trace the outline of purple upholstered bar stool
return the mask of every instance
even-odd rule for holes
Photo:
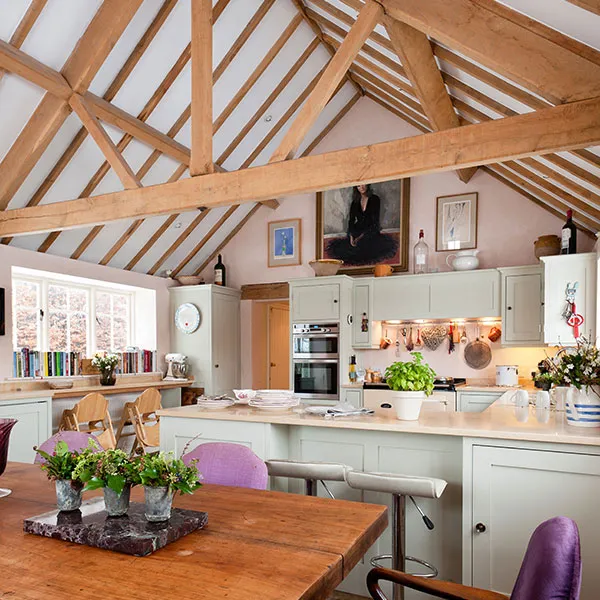
[[[578,528],[574,521],[565,517],[555,517],[540,524],[532,535],[515,584],[511,595],[510,600],[578,600],[580,595],[582,567],[580,552],[580,542]],[[509,600],[506,595],[465,586],[455,583],[423,579],[398,571],[376,568],[367,575],[367,584],[373,600],[387,600],[379,586],[379,581],[384,580],[423,592],[435,597],[461,599],[467,600],[475,597],[486,598],[486,600]]]
[[[265,490],[267,486],[268,478],[267,468],[264,462],[247,447],[240,444],[218,442],[201,444],[182,457],[187,465],[194,459],[198,460],[197,466],[205,483]]]
[[[75,451],[79,452],[88,447],[89,439],[98,441],[95,436],[87,432],[69,431],[61,431],[51,437],[40,445],[39,449],[49,454],[54,452],[56,445],[59,441],[64,441],[67,445],[70,451]],[[43,457],[36,453],[34,463],[42,464],[46,461]],[[98,452],[102,449],[101,445],[98,443]]]
[[[6,467],[8,456],[8,449],[11,430],[18,421],[15,419],[8,419],[2,418],[0,421],[0,475],[2,475]],[[0,498],[7,496],[11,493],[10,489],[0,488]]]

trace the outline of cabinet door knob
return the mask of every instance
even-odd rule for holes
[[[478,523],[475,525],[475,529],[477,533],[484,533],[486,530],[486,525],[482,523]]]
[[[347,323],[350,325],[352,325],[353,321],[353,317],[352,315],[348,315],[347,318]]]
[[[336,299],[333,300],[334,303],[338,303],[338,300]]]
[[[509,306],[508,305],[507,310],[512,310],[512,308],[513,307]]]
[[[219,368],[219,365],[217,364],[215,364],[215,368]]]

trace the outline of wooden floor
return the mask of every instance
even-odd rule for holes
[[[342,592],[334,592],[333,596],[331,596],[329,600],[369,600],[363,596],[353,595],[355,594],[350,594]]]

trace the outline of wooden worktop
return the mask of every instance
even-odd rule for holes
[[[99,392],[106,396],[118,394],[141,392],[148,388],[153,387],[157,389],[169,389],[187,387],[193,385],[194,379],[163,380],[160,375],[146,374],[117,376],[117,383],[113,386],[104,386],[99,384],[99,377],[73,378],[74,386],[69,389],[51,389],[46,381],[42,380],[17,382],[13,381],[0,384],[0,402],[15,400],[35,398],[46,398],[59,399],[81,397],[93,392]]]

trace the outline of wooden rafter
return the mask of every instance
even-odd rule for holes
[[[47,92],[25,127],[0,164],[0,209],[5,209],[15,193],[23,183],[70,113],[70,108],[65,100]],[[104,0],[71,54],[61,72],[71,88],[79,92],[85,90],[134,15],[141,4],[142,0],[132,0],[125,2],[118,0]]]
[[[269,162],[278,162],[292,157],[310,129],[346,74],[350,65],[383,13],[381,6],[373,0],[367,0],[356,21],[338,50],[328,64],[322,76],[271,158]]]
[[[600,16],[600,0],[567,0],[571,3],[593,13]]]
[[[141,181],[137,177],[131,168],[125,160],[108,134],[98,120],[86,99],[75,92],[68,103],[78,116],[87,130],[98,146],[106,159],[118,176],[125,189],[133,189],[142,187]]]
[[[600,98],[557,106],[531,113],[399,140],[359,147],[226,173],[217,173],[172,183],[28,208],[0,212],[0,235],[12,235],[70,228],[121,219],[180,212],[201,206],[214,207],[268,199],[274,196],[287,196],[299,193],[414,176],[465,167],[500,162],[575,148],[592,146],[600,143]]]
[[[22,45],[47,3],[47,0],[32,0],[25,14],[22,18],[14,32],[11,36],[8,43],[13,47],[19,49]],[[1,68],[0,71],[0,81],[5,73]]]
[[[425,34],[402,22],[387,17],[383,20],[392,44],[410,80],[425,114],[435,130],[439,131],[460,126],[460,122],[452,104],[433,53],[429,40]],[[468,183],[476,171],[476,166],[468,169],[461,169],[456,172],[463,183]]]
[[[450,2],[443,0],[382,0],[387,15],[406,23],[467,56],[535,92],[555,104],[591,98],[600,96],[600,65],[575,52],[570,39],[557,33],[551,40],[538,28],[533,28],[530,19],[524,21],[513,11],[492,0],[454,0]]]
[[[192,176],[214,172],[212,151],[213,119],[213,89],[212,85],[213,75],[212,58],[213,52],[212,27],[212,0],[193,0],[191,7],[191,21],[192,25],[191,44],[192,61],[191,66],[191,107],[191,141],[192,153],[190,167],[190,172]]]

